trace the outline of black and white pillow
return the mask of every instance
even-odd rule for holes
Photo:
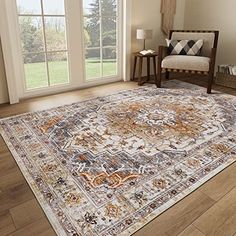
[[[168,51],[169,55],[183,55],[200,56],[201,54],[202,49],[204,41],[200,39],[196,41],[192,40],[172,40],[166,39],[168,48]]]

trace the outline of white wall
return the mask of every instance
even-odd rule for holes
[[[158,45],[165,43],[163,35],[161,29],[161,12],[160,14],[161,6],[161,0],[132,0],[132,52],[140,51],[142,49],[143,45],[142,41],[136,39],[136,29],[140,28],[153,29],[154,31],[154,36],[152,40],[147,40],[147,47],[156,50],[158,49]],[[184,16],[185,4],[185,0],[177,0],[177,11],[175,17],[175,21],[174,28],[182,29],[184,25]]]
[[[157,51],[159,45],[165,44],[165,38],[161,30],[161,0],[132,0],[132,52],[137,52],[143,49],[143,42],[136,39],[136,30],[139,28],[152,29],[154,32],[154,36],[152,40],[147,40],[145,47],[153,49]],[[175,17],[175,21],[174,28],[177,29],[183,29],[184,25],[185,0],[177,0],[177,9]],[[132,69],[133,67],[133,59],[132,61]],[[145,75],[145,68],[143,72]]]
[[[8,102],[8,98],[7,85],[5,73],[5,71],[3,57],[2,53],[1,40],[0,42],[0,104],[3,103],[4,103]]]
[[[235,13],[236,5],[236,1],[234,0],[186,0],[185,17],[185,21],[184,25],[185,29],[214,29],[220,31],[220,36],[219,40],[217,60],[217,64],[232,64],[236,65],[236,11]]]

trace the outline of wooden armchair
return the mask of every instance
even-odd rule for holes
[[[211,93],[212,85],[214,77],[215,64],[219,33],[219,31],[197,31],[175,30],[170,31],[170,35],[169,39],[178,40],[196,40],[203,39],[204,41],[202,52],[202,56],[194,56],[172,55],[168,55],[168,47],[162,46],[159,47],[158,74],[156,81],[157,87],[161,87],[161,77],[162,73],[166,73],[166,77],[168,80],[170,72],[175,72],[195,74],[203,75],[208,76],[208,82],[207,93]]]

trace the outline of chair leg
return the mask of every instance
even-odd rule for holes
[[[158,68],[157,75],[156,86],[159,88],[161,88],[161,75],[162,73],[161,72],[162,70],[160,61],[158,59]]]
[[[169,80],[170,75],[169,71],[166,71],[165,76],[166,80]]]
[[[161,88],[161,71],[160,70],[162,69],[158,69],[157,77],[156,86],[159,88]]]
[[[142,73],[143,61],[143,57],[139,57],[139,70],[138,85],[141,86],[142,84]]]
[[[153,63],[154,75],[154,79],[156,85],[157,83],[157,69],[156,58],[154,55],[153,59]]]
[[[133,75],[133,76],[132,80],[134,81],[135,80],[135,76],[137,63],[137,58],[138,60],[137,56],[135,56],[134,61]]]
[[[208,82],[207,93],[210,94],[211,94],[212,86],[214,78],[214,73],[212,73],[209,75]]]

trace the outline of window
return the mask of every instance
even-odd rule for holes
[[[119,33],[118,26],[118,0],[83,0],[83,18],[84,26],[85,58],[86,76],[86,80],[97,79],[95,78],[112,77],[117,76],[118,72],[118,61],[117,52],[119,47],[118,42]]]
[[[42,88],[62,84],[69,84],[68,65],[68,56],[66,34],[66,22],[64,0],[57,0],[55,5],[55,0],[16,0],[17,4],[19,24],[20,26],[21,41],[24,65],[25,77],[25,86],[27,90]]]
[[[10,79],[9,85],[14,80],[12,88],[11,99],[14,102],[20,99],[61,92],[84,87],[97,85],[121,80],[122,76],[129,79],[129,73],[125,72],[129,70],[129,63],[125,64],[123,60],[128,61],[130,36],[130,30],[124,30],[129,27],[129,23],[123,27],[123,19],[126,23],[126,16],[122,11],[127,11],[127,4],[131,1],[127,0],[10,0],[0,0],[2,16],[6,23],[2,24],[4,32],[2,40],[5,49],[12,52],[7,55],[5,60],[8,67],[7,72],[12,74]]]

